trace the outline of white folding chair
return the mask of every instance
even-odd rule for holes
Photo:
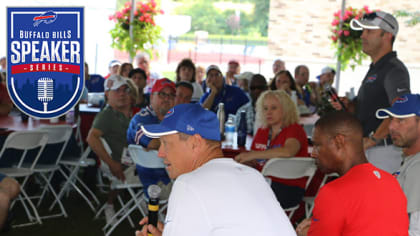
[[[138,178],[134,180],[127,180],[123,182],[108,174],[106,177],[110,179],[111,183],[110,189],[115,190],[127,190],[132,198],[125,204],[119,194],[117,198],[121,206],[121,207],[110,220],[110,221],[106,223],[104,227],[102,228],[106,235],[110,235],[113,231],[123,220],[127,218],[131,227],[135,228],[135,226],[130,216],[131,212],[135,210],[136,206],[138,208],[143,216],[145,216],[145,213],[140,204],[142,200],[141,196],[143,193],[142,188],[144,187]],[[101,141],[104,146],[107,153],[111,155],[112,151],[107,143],[102,137]],[[100,214],[105,210],[106,202],[97,212],[94,218],[98,218]],[[107,167],[106,163],[101,161],[102,168]],[[138,188],[137,192],[133,191]],[[131,206],[135,206],[130,209],[130,205]]]
[[[316,170],[315,159],[307,157],[294,157],[292,158],[274,158],[269,160],[264,166],[262,172],[263,176],[268,177],[272,176],[273,177],[285,179],[298,179],[304,177],[308,177],[305,187],[305,192]],[[299,207],[299,202],[296,206],[290,207],[283,210],[289,212],[289,219],[291,219],[294,213]]]
[[[38,198],[37,208],[39,207],[48,189],[57,201],[59,205],[61,212],[60,214],[51,215],[47,216],[41,216],[42,219],[62,216],[67,217],[67,213],[64,208],[54,189],[51,184],[51,180],[55,172],[60,169],[59,162],[64,152],[70,139],[73,130],[70,125],[43,125],[38,130],[48,132],[48,140],[47,145],[54,145],[61,144],[61,147],[59,153],[51,158],[50,152],[48,155],[41,154],[40,158],[34,168],[34,172],[40,176],[45,183],[43,190],[41,195],[32,197],[30,198]]]
[[[17,131],[10,134],[6,139],[3,147],[0,152],[0,159],[3,158],[4,152],[8,149],[14,149],[22,151],[22,155],[16,159],[15,163],[8,167],[4,167],[0,168],[0,172],[10,177],[17,178],[25,178],[21,184],[20,189],[23,196],[19,195],[17,200],[21,202],[28,217],[29,223],[22,224],[16,226],[23,226],[35,224],[37,223],[42,224],[41,219],[35,206],[27,194],[25,190],[25,185],[28,179],[32,174],[34,172],[34,168],[48,140],[48,133],[44,131]],[[27,155],[28,151],[32,150],[38,148],[39,148],[37,153],[31,164],[27,167],[23,167],[23,164]],[[31,207],[33,212],[34,216],[30,213],[27,203]],[[12,208],[16,201],[14,201],[11,206]]]
[[[312,214],[312,213],[314,206],[314,201],[321,187],[325,185],[326,181],[330,178],[340,176],[336,173],[332,173],[328,174],[325,174],[323,179],[319,187],[315,196],[305,196],[303,199],[303,200],[305,204],[305,214],[308,219]]]
[[[57,202],[57,199],[61,199],[65,193],[72,189],[76,190],[79,195],[83,198],[92,210],[94,212],[96,212],[96,208],[93,204],[99,205],[100,203],[96,196],[83,181],[78,175],[79,169],[88,167],[96,165],[96,161],[88,157],[91,151],[91,149],[88,145],[81,156],[75,157],[69,157],[63,158],[59,161],[60,167],[59,171],[65,177],[65,182],[56,199],[52,204],[49,209],[51,211]],[[89,200],[88,196],[82,191],[83,188],[94,201]],[[81,185],[80,189],[78,185]]]

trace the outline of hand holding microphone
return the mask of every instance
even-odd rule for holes
[[[155,227],[157,227],[158,220],[159,204],[159,196],[161,192],[161,188],[157,185],[150,185],[148,188],[149,201],[148,208],[148,224],[150,224],[154,226]],[[152,236],[152,235],[149,231],[147,235]]]
[[[346,111],[346,107],[344,103],[340,99],[337,94],[334,88],[332,88],[330,84],[326,84],[324,87],[325,90],[327,94],[328,94],[332,101],[331,103],[333,107],[337,110],[341,110]]]

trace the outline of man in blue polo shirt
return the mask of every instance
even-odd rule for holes
[[[205,108],[217,113],[219,103],[224,103],[226,118],[227,118],[229,114],[236,114],[238,108],[247,103],[249,99],[243,91],[238,87],[227,85],[223,79],[223,76],[219,68],[215,65],[210,65],[207,69],[206,75],[207,75],[206,81],[207,85],[210,90],[203,95],[200,100],[200,104]]]

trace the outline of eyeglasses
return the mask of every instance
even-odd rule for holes
[[[157,93],[160,98],[163,99],[169,99],[167,98],[171,99],[174,99],[176,95],[172,93],[167,94],[169,93],[159,92]]]
[[[377,14],[376,12],[371,12],[373,13],[365,14],[363,17],[364,20],[375,20],[373,19],[378,18],[382,20],[386,23],[394,30],[395,28],[391,23],[382,17]]]
[[[128,87],[123,88],[125,87],[123,87],[121,87],[115,90],[111,90],[114,91],[117,93],[122,93],[129,94],[130,92],[130,88]]]

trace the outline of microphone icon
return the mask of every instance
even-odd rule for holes
[[[51,78],[45,77],[43,78],[38,79],[37,83],[38,87],[38,95],[37,97],[39,101],[43,103],[44,107],[44,112],[47,112],[47,103],[53,100],[53,81]]]

